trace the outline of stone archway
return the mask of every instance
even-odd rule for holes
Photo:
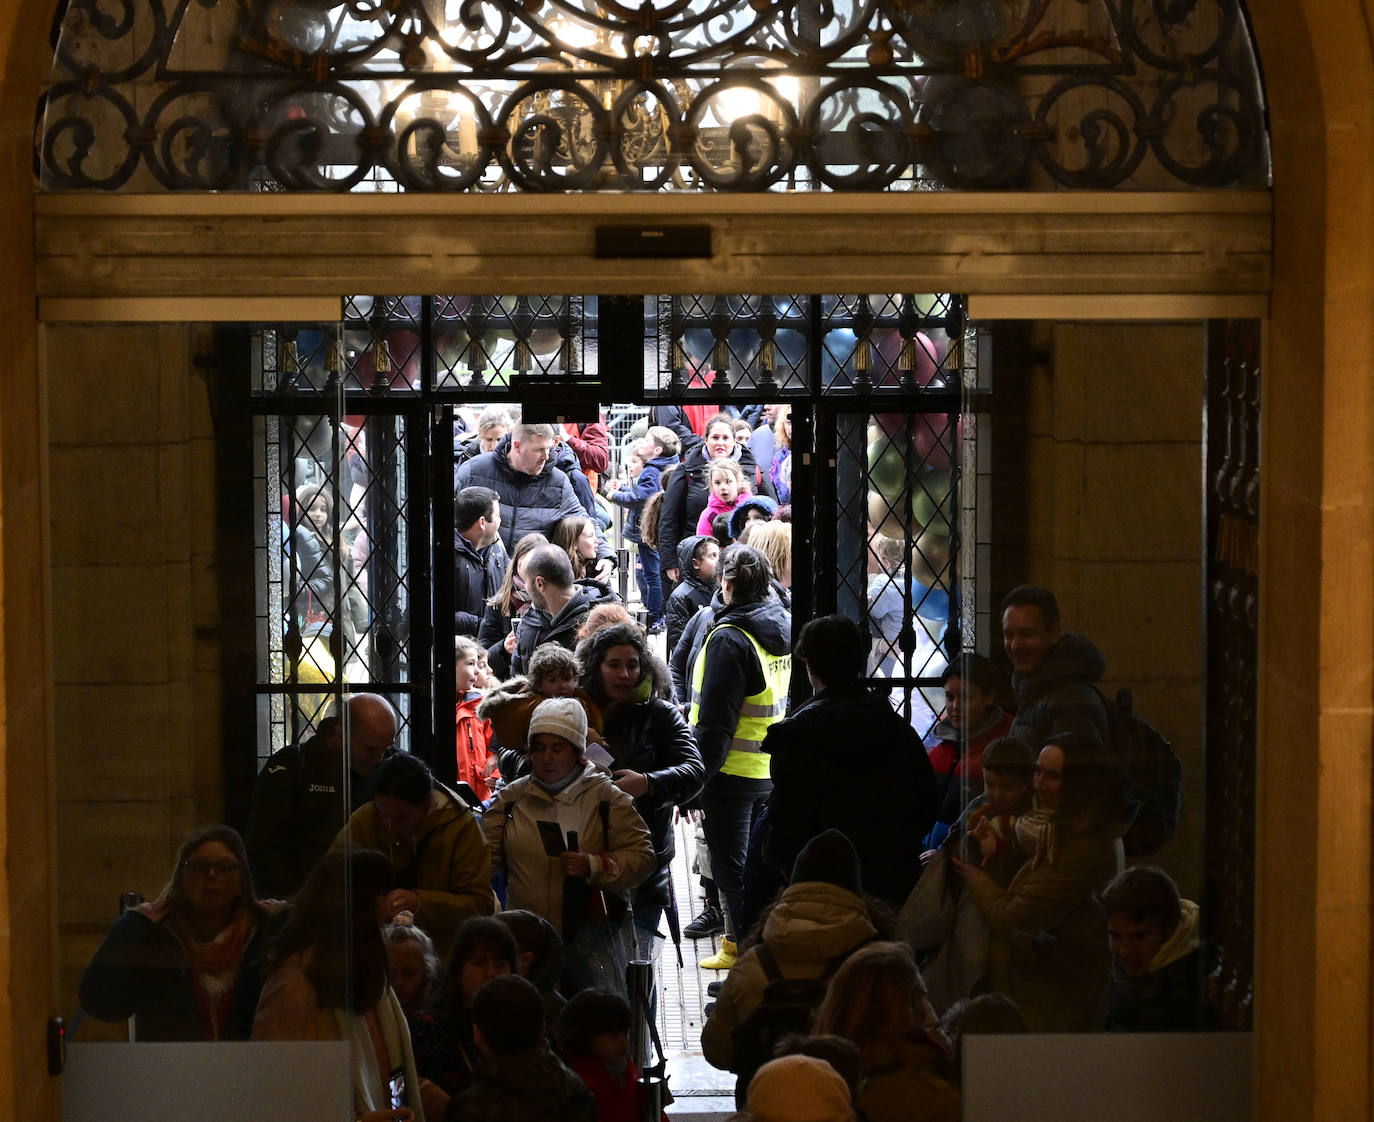
[[[1371,950],[1370,901],[1371,683],[1374,586],[1369,579],[1374,518],[1374,433],[1374,200],[1365,186],[1374,172],[1374,6],[1368,2],[1256,2],[1249,5],[1264,65],[1272,125],[1275,211],[1274,280],[1268,333],[1262,453],[1266,490],[1260,524],[1268,527],[1261,554],[1260,746],[1257,836],[1256,1100],[1265,1119],[1369,1116],[1374,1097],[1370,1081]]]
[[[1369,0],[1251,0],[1251,16],[1267,73],[1275,167],[1275,269],[1266,365],[1261,660],[1261,744],[1258,845],[1256,1097],[1262,1118],[1368,1117],[1374,1097],[1371,1087],[1371,720],[1374,710],[1374,493],[1374,198],[1367,189],[1374,176],[1374,4]],[[0,972],[0,1109],[9,1115],[57,1119],[56,1083],[46,1075],[43,1026],[56,988],[54,865],[43,396],[35,302],[30,146],[34,98],[46,60],[52,0],[8,0],[0,11],[0,122],[3,126],[3,277],[0,300],[6,314],[8,362],[0,386],[0,804],[5,861],[0,868]]]

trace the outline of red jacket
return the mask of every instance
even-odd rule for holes
[[[585,473],[605,473],[608,469],[610,460],[608,428],[605,423],[599,421],[595,423],[584,425],[573,423],[565,423],[563,427],[569,443]]]
[[[1009,713],[998,713],[996,720],[992,722],[968,743],[966,754],[960,759],[956,734],[942,721],[935,726],[934,733],[942,738],[927,752],[938,782],[943,781],[942,787],[955,779],[982,784],[982,757],[984,749],[993,741],[1009,735],[1014,715]]]
[[[639,1122],[638,1089],[639,1070],[632,1059],[628,1061],[625,1072],[616,1077],[600,1060],[588,1055],[569,1055],[567,1063],[583,1082],[596,1100],[599,1122]],[[660,1122],[669,1122],[665,1112]]]
[[[484,803],[492,795],[485,772],[490,753],[491,726],[489,721],[479,718],[476,712],[477,705],[482,699],[480,695],[474,695],[468,699],[459,701],[456,707],[456,762],[457,780],[468,784]]]

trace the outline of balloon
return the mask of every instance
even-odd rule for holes
[[[900,500],[896,510],[882,494],[870,490],[868,498],[868,519],[878,533],[900,540],[904,537],[906,530],[902,516]]]
[[[938,345],[922,332],[917,332],[914,338],[916,363],[914,372],[917,383],[924,387],[932,380],[946,349],[944,345]]]
[[[939,576],[948,569],[950,558],[950,540],[948,536],[938,534],[926,529],[916,539],[916,547],[912,559],[912,578],[928,586],[934,584]]]
[[[904,413],[883,413],[872,415],[869,427],[870,442],[883,435],[901,444],[906,440],[909,415]]]
[[[905,442],[895,443],[888,439],[880,439],[872,442],[868,447],[869,487],[885,496],[894,503],[898,501],[906,478]]]
[[[928,465],[939,468],[952,467],[956,430],[951,424],[949,414],[918,414],[911,417],[910,428],[912,438],[918,457]]]
[[[952,482],[952,472],[947,469],[926,466],[921,469],[913,486],[911,497],[911,512],[914,521],[924,528],[932,529],[941,534],[948,535],[950,531],[948,500]]]

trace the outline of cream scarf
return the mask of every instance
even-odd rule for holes
[[[341,1039],[349,1043],[353,1064],[355,1109],[362,1113],[390,1107],[389,1085],[390,1073],[380,1071],[375,1047],[365,1016],[338,1009],[334,1011]],[[414,1114],[415,1122],[425,1122],[420,1100],[419,1077],[416,1070],[409,1032],[402,1008],[389,984],[374,1011],[392,1068],[403,1067],[405,1071],[407,1102]]]

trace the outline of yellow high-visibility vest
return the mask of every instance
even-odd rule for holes
[[[783,717],[790,681],[791,653],[776,655],[767,652],[750,632],[731,624],[723,624],[711,629],[692,668],[689,720],[694,727],[698,721],[707,649],[713,637],[727,626],[743,634],[754,650],[763,673],[764,685],[761,691],[745,698],[740,710],[728,754],[721,769],[722,773],[749,778],[770,778],[770,756],[761,750],[768,727]]]

